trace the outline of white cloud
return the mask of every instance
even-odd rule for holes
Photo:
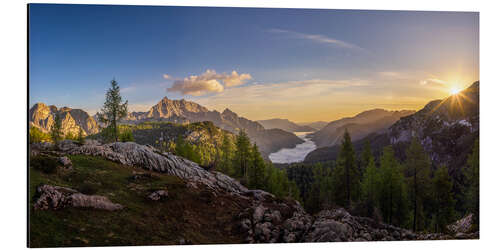
[[[426,85],[431,83],[435,83],[443,85],[447,83],[446,82],[442,80],[434,78],[428,78],[430,79],[421,80],[420,83],[422,85]]]
[[[364,49],[354,44],[350,43],[330,37],[324,35],[316,34],[309,34],[292,31],[280,29],[269,29],[271,30],[267,30],[272,33],[276,33],[287,34],[299,39],[303,39],[317,42],[327,44],[333,45],[338,47],[343,48],[359,50],[364,50]]]
[[[167,74],[163,74],[163,78],[166,79],[171,79],[171,76]]]
[[[208,69],[203,74],[190,76],[180,80],[175,81],[172,87],[168,88],[167,91],[178,92],[184,95],[188,95],[199,96],[204,95],[210,93],[220,93],[225,89],[221,82],[227,87],[239,86],[243,84],[252,78],[250,74],[239,74],[235,71],[232,71],[230,75],[225,73],[219,74],[215,72],[217,71]]]

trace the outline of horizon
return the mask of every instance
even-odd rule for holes
[[[220,112],[226,108],[249,120],[286,119],[297,123],[335,120],[377,108],[388,110],[419,110],[430,101],[445,98],[455,91],[464,89],[479,80],[479,14],[475,12],[449,12],[287,9],[140,6],[29,4],[29,78],[29,107],[39,102],[60,107],[80,108],[92,115],[102,106],[110,80],[115,77],[120,86],[123,98],[129,101],[129,111],[146,111],[165,96],[172,100],[185,99]]]

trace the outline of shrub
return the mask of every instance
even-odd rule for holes
[[[125,142],[133,142],[134,140],[134,138],[131,130],[129,129],[125,129],[121,131],[120,132],[120,136],[119,134],[120,140],[120,141]]]
[[[37,143],[46,141],[50,141],[50,135],[47,134],[42,132],[41,130],[35,127],[30,127],[29,134],[29,139],[30,143]]]
[[[47,174],[52,174],[57,172],[57,169],[60,164],[59,163],[56,157],[55,157],[39,155],[30,159],[30,165],[34,168],[39,170]]]

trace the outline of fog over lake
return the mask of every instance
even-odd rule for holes
[[[270,160],[274,163],[288,163],[299,162],[303,161],[309,152],[313,151],[316,147],[315,143],[305,136],[312,132],[295,132],[295,134],[306,142],[296,145],[296,148],[286,149],[282,149],[276,152],[269,155]]]

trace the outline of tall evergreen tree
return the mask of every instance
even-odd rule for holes
[[[50,131],[50,135],[53,142],[56,147],[60,140],[62,140],[63,136],[64,136],[62,132],[62,122],[61,118],[59,114],[56,114],[54,118],[54,123],[51,128]]]
[[[476,139],[474,145],[472,153],[468,156],[467,167],[465,173],[466,178],[468,186],[468,190],[466,194],[467,206],[468,211],[474,213],[474,220],[477,225],[479,222],[479,139]]]
[[[434,175],[433,182],[433,189],[435,205],[434,211],[435,223],[435,229],[436,233],[441,233],[445,231],[447,225],[453,221],[454,217],[454,210],[455,202],[452,191],[453,184],[449,174],[447,166],[442,166],[437,169]]]
[[[361,154],[360,161],[360,173],[364,173],[366,168],[367,168],[370,163],[371,160],[373,160],[373,155],[371,149],[370,141],[369,140],[365,140],[363,150]]]
[[[430,161],[419,140],[414,136],[406,153],[406,175],[407,175],[410,192],[411,208],[413,212],[412,219],[413,217],[412,227],[413,231],[423,229],[425,220],[424,213],[424,209],[422,206],[423,201],[428,194],[428,188],[430,180]]]
[[[256,144],[254,142],[254,144],[251,151],[251,162],[249,172],[249,187],[255,189],[263,189],[264,187],[265,162],[264,161],[260,153]]]
[[[364,171],[362,180],[361,185],[361,201],[365,204],[364,206],[366,211],[364,215],[369,217],[373,217],[374,213],[374,209],[378,206],[377,198],[379,193],[378,190],[380,186],[380,175],[376,167],[374,158],[371,154],[367,154],[362,157],[367,157],[367,165]]]
[[[85,139],[83,135],[83,130],[80,126],[77,138],[79,144],[83,145],[85,143]]]
[[[335,177],[335,202],[339,205],[344,206],[351,207],[351,202],[357,199],[359,194],[359,190],[360,184],[359,179],[359,173],[358,169],[356,165],[355,156],[355,152],[351,140],[350,136],[347,129],[344,134],[340,152],[336,163],[334,175]]]
[[[380,162],[380,172],[379,199],[380,208],[384,219],[387,223],[401,225],[405,223],[407,214],[407,200],[405,183],[400,163],[397,160],[394,155],[394,151],[392,146],[385,146]]]
[[[224,133],[221,148],[221,155],[220,160],[221,158],[220,164],[218,164],[218,167],[220,171],[224,173],[229,175],[233,175],[234,173],[233,166],[233,162],[235,151],[234,145],[231,139],[228,135]]]
[[[127,116],[128,101],[123,102],[120,93],[120,89],[117,82],[113,79],[111,82],[111,86],[108,90],[106,94],[106,100],[103,107],[101,108],[101,112],[97,112],[97,119],[101,122],[105,124],[109,130],[110,135],[113,141],[117,142],[119,138],[118,122],[123,118]]]
[[[238,176],[247,178],[247,168],[249,164],[251,153],[250,146],[250,140],[247,134],[241,129],[238,134],[236,140],[236,145],[235,160],[238,172]]]

